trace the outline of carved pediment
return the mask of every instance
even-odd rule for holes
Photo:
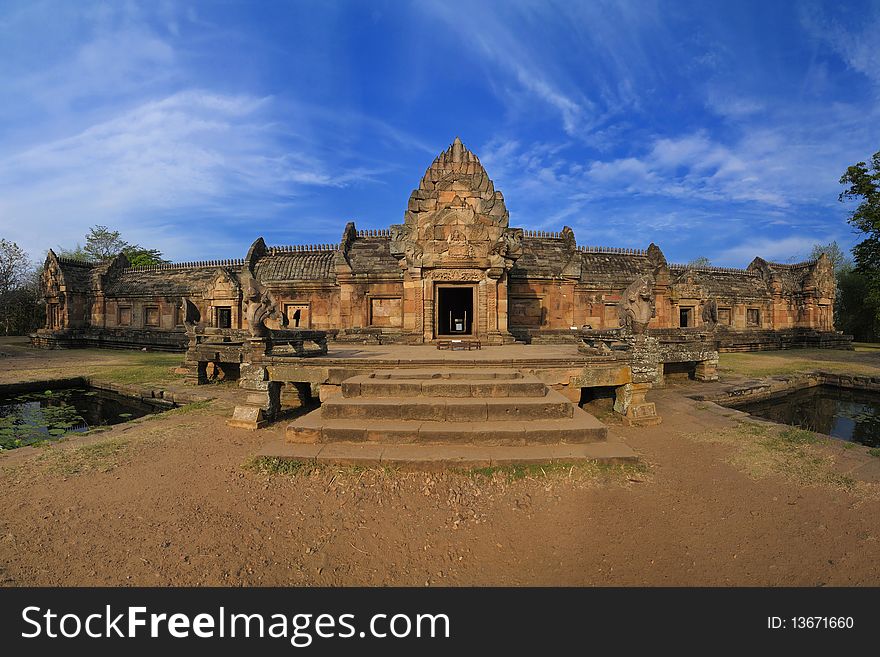
[[[670,285],[670,296],[671,300],[676,301],[679,299],[702,299],[707,296],[697,274],[690,270],[686,270],[679,278]]]
[[[452,145],[437,157],[410,198],[404,224],[391,227],[391,254],[404,259],[403,267],[455,267],[466,261],[487,268],[509,268],[521,253],[522,232],[508,228],[508,213],[501,193],[496,191],[477,157],[456,138]]]

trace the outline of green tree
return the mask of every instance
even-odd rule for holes
[[[137,267],[161,264],[168,262],[167,260],[163,259],[160,251],[156,249],[147,249],[134,245],[126,248],[124,251],[132,266],[137,266]]]
[[[880,313],[875,305],[871,300],[867,277],[851,266],[842,270],[837,279],[838,290],[835,305],[835,323],[838,330],[842,330],[846,334],[853,335],[856,341],[867,342],[876,342],[880,333]]]
[[[38,271],[33,268],[27,255],[16,243],[0,238],[0,330],[5,336],[26,333],[39,326],[42,314]]]
[[[853,295],[858,293],[863,282],[861,277],[853,274],[854,265],[851,257],[842,250],[836,241],[826,244],[817,243],[813,246],[810,255],[810,260],[817,260],[821,255],[826,255],[831,262],[835,276],[836,287],[837,285],[834,309],[834,322],[836,328],[854,336],[865,333],[863,326],[864,321],[863,312],[865,304],[855,305]],[[858,341],[864,339],[857,336]]]
[[[810,255],[810,260],[816,260],[823,254],[827,256],[831,262],[835,275],[839,277],[842,271],[846,269],[851,269],[853,265],[852,260],[840,247],[836,240],[826,244],[815,244],[812,249]]]
[[[841,296],[851,296],[847,306],[848,319],[843,320],[844,325],[849,321],[855,321],[853,333],[858,339],[875,340],[880,326],[880,150],[872,156],[870,165],[862,161],[849,167],[838,182],[848,186],[839,196],[839,201],[859,201],[858,205],[852,212],[848,221],[865,235],[865,239],[853,248],[855,266],[851,274],[845,274],[841,289]]]
[[[63,247],[56,247],[55,251],[58,256],[77,260],[88,261],[90,257],[86,253],[83,246],[78,243],[75,248],[72,249]]]
[[[65,257],[97,262],[109,260],[124,252],[133,266],[146,266],[167,263],[158,249],[149,249],[136,244],[131,244],[122,238],[120,231],[112,230],[102,225],[95,225],[89,229],[84,246],[79,245],[74,249],[58,248],[58,254]]]
[[[14,242],[4,239],[0,239],[0,295],[4,295],[20,286],[25,278],[30,267],[30,262],[26,253]]]
[[[96,261],[100,262],[114,257],[132,246],[122,238],[120,232],[108,229],[105,225],[97,225],[90,228],[89,232],[86,236],[85,241],[84,251],[90,260]]]
[[[688,263],[688,267],[694,268],[707,267],[711,266],[711,262],[709,258],[704,256],[700,256],[692,260]]]

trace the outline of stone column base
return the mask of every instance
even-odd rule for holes
[[[651,388],[651,383],[630,383],[616,388],[614,408],[615,412],[621,415],[624,423],[630,426],[653,426],[661,423],[662,419],[657,413],[655,403],[647,402],[645,398],[647,393]]]
[[[275,419],[280,411],[281,404],[280,400],[281,382],[265,381],[266,389],[249,393],[244,404],[237,405],[234,410],[233,416],[225,423],[229,426],[254,430],[262,428]]]
[[[695,369],[695,379],[702,381],[717,381],[718,377],[717,370],[718,360],[716,357],[715,359],[698,362]]]
[[[254,430],[263,428],[269,423],[265,416],[262,408],[255,406],[244,405],[235,407],[232,418],[226,420],[226,425],[233,427]]]

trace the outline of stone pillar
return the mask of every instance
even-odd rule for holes
[[[497,327],[499,332],[503,334],[508,333],[508,289],[507,276],[505,275],[498,280],[496,287],[497,301]]]
[[[486,289],[485,296],[485,300],[486,330],[487,334],[498,332],[498,315],[497,311],[498,283],[497,279],[487,278],[484,284]]]
[[[661,418],[657,415],[655,403],[646,401],[646,394],[651,388],[651,383],[632,383],[617,387],[615,396],[614,411],[623,416],[623,421],[630,426],[653,426],[661,423]]]
[[[665,387],[665,367],[664,363],[658,363],[656,376],[652,383],[654,388],[660,388]]]
[[[418,281],[419,285],[416,300],[420,319],[418,328],[422,331],[423,342],[430,342],[434,337],[434,284],[432,279],[423,277]]]
[[[262,428],[277,417],[281,407],[281,382],[273,381],[266,381],[266,389],[249,393],[246,399],[246,403],[235,407],[232,418],[227,420],[227,425],[240,428],[244,428],[253,430]]]
[[[250,338],[245,355],[247,362],[241,362],[240,369],[239,387],[248,392],[245,403],[236,406],[231,419],[227,420],[227,425],[240,428],[259,429],[275,419],[281,407],[281,382],[270,381],[268,370],[262,363],[268,347],[267,338]]]
[[[489,281],[485,279],[477,284],[474,302],[474,332],[477,338],[484,338],[488,335],[490,323],[488,298],[489,294],[494,293],[494,285],[491,290]]]
[[[695,379],[702,381],[718,381],[717,369],[718,361],[717,355],[715,358],[697,362],[695,370]]]
[[[663,368],[661,358],[659,341],[655,338],[644,335],[634,335],[626,338],[632,346],[632,354],[630,364],[632,375],[632,383],[617,387],[615,397],[614,411],[622,415],[625,423],[632,426],[650,426],[660,424],[661,418],[657,415],[655,403],[646,401],[646,394],[651,389],[653,381],[662,376]]]

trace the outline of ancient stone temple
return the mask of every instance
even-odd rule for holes
[[[683,329],[710,332],[714,349],[735,350],[846,345],[847,338],[834,331],[832,311],[835,293],[833,270],[827,258],[796,264],[779,264],[756,258],[745,270],[669,264],[658,246],[651,244],[642,250],[578,245],[574,231],[544,232],[511,227],[506,203],[476,156],[457,139],[432,162],[409,199],[401,223],[384,230],[358,230],[353,222],[346,225],[337,244],[269,246],[257,238],[243,259],[132,267],[123,254],[108,262],[90,263],[58,257],[50,250],[45,266],[46,326],[33,336],[34,343],[46,347],[102,346],[178,350],[187,348],[187,328],[248,329],[249,303],[259,302],[260,321],[269,327],[322,330],[335,342],[419,344],[466,337],[488,345],[515,342],[578,342],[584,330],[602,331],[622,327],[658,335]]]

